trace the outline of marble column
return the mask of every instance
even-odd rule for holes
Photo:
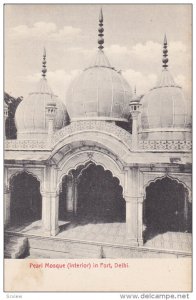
[[[138,227],[137,225],[138,231],[138,235],[137,237],[138,241],[138,245],[141,246],[143,245],[143,200],[144,198],[142,196],[137,198],[138,212],[138,221],[137,219]]]
[[[77,189],[78,182],[77,178],[74,178],[73,183],[73,197],[74,195],[73,199],[73,203],[74,215],[78,214],[77,213],[78,199],[78,187]]]
[[[10,223],[10,199],[11,197],[9,188],[6,186],[4,189],[4,224],[6,228]]]
[[[51,236],[54,236],[58,234],[59,230],[58,220],[59,206],[59,198],[56,192],[44,192],[46,193],[42,193],[42,224],[43,234]]]
[[[53,166],[47,165],[44,171],[44,175],[42,187],[41,191],[42,197],[42,222],[43,234],[51,236],[52,235],[56,235],[59,231],[58,221],[59,207],[59,197],[56,191],[56,170]]]
[[[57,194],[54,192],[55,193],[51,193],[51,235],[54,236],[58,234],[59,232],[58,218],[59,210],[59,198],[58,194]]]
[[[126,204],[126,238],[130,245],[136,246],[138,245],[137,236],[137,199],[129,195],[127,195],[125,196]]]
[[[43,233],[50,236],[51,234],[51,206],[50,193],[46,192],[43,192],[42,195],[42,225]]]
[[[138,145],[138,113],[137,115],[134,111],[135,114],[132,113],[132,149],[135,150],[137,149]]]
[[[73,180],[72,176],[67,176],[66,187],[66,209],[69,214],[72,214],[73,212],[73,208],[74,210],[73,205]]]
[[[139,168],[134,166],[135,167],[130,167],[126,168],[125,187],[125,195],[126,205],[126,234],[127,242],[132,245],[134,246],[138,246],[143,244],[142,233],[143,221],[142,210],[143,200],[141,196],[139,191],[140,191],[139,187],[140,183],[139,174]]]

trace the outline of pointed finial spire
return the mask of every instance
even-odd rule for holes
[[[140,99],[137,95],[136,84],[134,87],[133,96],[131,102],[131,103],[133,102],[136,103],[134,102],[139,102]]]
[[[46,76],[47,71],[46,64],[46,49],[44,48],[43,54],[42,69],[42,77],[45,78]]]
[[[163,65],[162,65],[164,69],[167,69],[168,65],[168,60],[169,62],[168,57],[167,42],[167,38],[165,33],[163,45],[163,60],[162,58]]]
[[[99,44],[98,48],[101,50],[104,48],[103,43],[104,45],[104,40],[103,35],[104,37],[103,31],[104,33],[103,22],[103,15],[102,8],[100,9],[99,20],[99,24],[98,33],[99,31],[98,36],[98,46]]]

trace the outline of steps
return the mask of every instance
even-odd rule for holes
[[[28,238],[15,235],[11,235],[5,234],[4,239],[4,258],[14,258],[12,259],[19,258],[23,258],[28,255]]]

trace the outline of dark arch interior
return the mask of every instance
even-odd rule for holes
[[[149,235],[155,235],[159,233],[163,233],[168,231],[179,232],[191,232],[191,204],[188,200],[188,192],[183,185],[169,178],[165,178],[159,181],[158,179],[155,183],[151,183],[146,189],[146,199],[144,202],[144,223],[146,226],[146,230],[145,235],[146,239]]]
[[[59,220],[65,221],[73,218],[73,214],[72,212],[71,216],[67,210],[66,198],[67,194],[67,190],[68,176],[64,176],[62,180],[62,184],[61,189],[59,196]]]
[[[121,222],[125,220],[125,201],[122,195],[122,189],[117,178],[113,177],[110,171],[105,171],[103,167],[92,164],[85,169],[80,177],[78,188],[78,209],[77,214],[79,218],[84,218],[92,223],[93,221],[100,222]]]
[[[10,211],[11,215],[10,219],[11,221],[11,225],[21,225],[27,222],[32,222],[41,219],[42,213],[42,198],[40,192],[40,184],[38,180],[31,175],[24,172],[14,177],[11,183],[11,207]]]
[[[102,166],[97,166],[93,163],[89,165],[81,167],[77,170],[72,173],[74,178],[77,178],[77,208],[75,212],[75,218],[78,222],[89,223],[96,223],[125,222],[125,201],[122,194],[122,188],[119,184],[119,180],[117,178],[113,177],[111,171],[105,171]],[[59,212],[59,218],[62,219],[68,217],[68,211],[66,214],[66,183],[68,179],[68,176],[65,176],[62,183],[62,191],[60,195]]]

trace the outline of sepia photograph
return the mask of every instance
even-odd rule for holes
[[[27,279],[14,285],[10,282],[12,276],[17,280],[20,267],[14,267],[14,276],[11,271],[11,264],[22,265],[24,276],[36,269],[46,271],[51,268],[78,269],[112,269],[116,271],[128,269],[131,263],[160,263],[168,265],[188,261],[188,270],[179,272],[178,276],[184,276],[178,290],[191,290],[192,231],[192,4],[4,4],[4,235],[4,257],[5,291],[19,291],[32,290]],[[127,290],[134,288],[127,283],[122,289]],[[75,289],[73,284],[60,290]],[[121,290],[120,282],[117,288],[113,283],[113,290]],[[97,284],[97,290],[108,289]],[[159,281],[157,289],[161,290]],[[90,286],[83,289],[91,290]],[[24,271],[24,264],[28,270]]]

